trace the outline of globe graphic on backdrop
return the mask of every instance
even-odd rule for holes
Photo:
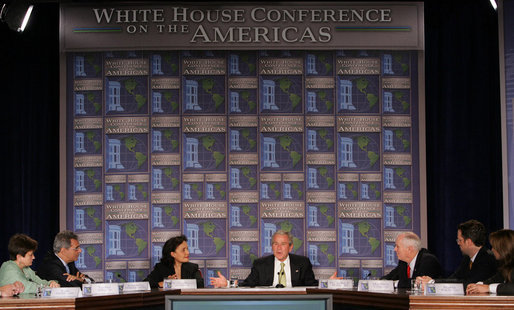
[[[302,139],[301,135],[288,133],[287,135],[283,134],[267,135],[262,137],[269,137],[275,139],[275,163],[278,164],[278,167],[265,167],[263,166],[262,170],[300,170],[303,168],[302,163]],[[264,158],[264,148],[262,148],[261,153],[262,158]]]
[[[133,134],[135,135],[121,136],[115,136],[109,137],[120,141],[121,145],[121,162],[124,167],[114,169],[108,168],[108,170],[112,170],[114,171],[118,170],[129,171],[145,171],[146,169],[148,157],[146,153],[148,149],[147,134]],[[110,167],[107,164],[106,167]]]
[[[380,256],[380,228],[378,222],[375,222],[363,219],[364,220],[353,221],[349,223],[354,226],[353,237],[354,239],[353,248],[358,252],[349,254],[361,257]],[[348,254],[347,252],[342,254]]]
[[[224,148],[225,144],[225,136],[222,134],[208,134],[204,135],[188,135],[184,138],[194,138],[198,140],[198,160],[202,167],[194,170],[221,170],[225,169],[225,152]],[[184,158],[187,158],[187,156],[184,152]]]
[[[354,111],[343,110],[346,112],[356,112],[360,113],[373,112],[378,112],[378,104],[379,106],[378,97],[379,92],[378,85],[378,79],[370,76],[364,76],[351,79],[353,87],[353,105],[358,109]]]
[[[374,170],[378,171],[380,167],[378,159],[379,159],[379,150],[380,142],[378,139],[378,135],[376,136],[370,134],[366,135],[355,135],[351,136],[353,143],[353,162],[358,170]],[[346,169],[348,168],[344,167]]]
[[[198,236],[199,240],[199,246],[202,252],[199,256],[215,257],[216,256],[225,255],[225,251],[223,251],[226,241],[219,237],[215,232],[224,232],[225,226],[219,222],[214,220],[207,220],[196,223],[200,229]]]
[[[404,228],[409,227],[412,221],[411,209],[407,206],[401,205],[393,205],[392,207],[395,213],[394,222],[395,226],[393,227],[399,227]]]
[[[98,268],[102,261],[101,255],[102,251],[101,252],[101,247],[97,245],[85,245],[81,247],[83,247],[83,251],[85,252],[84,257],[85,266],[79,266],[77,265],[78,268],[83,268],[94,269]]]
[[[267,81],[273,81],[275,90],[274,95],[274,103],[275,107],[270,108],[263,105],[264,99],[261,91],[261,112],[266,113],[292,113],[301,112],[302,104],[301,92],[302,86],[302,80],[297,76],[261,76],[261,85]]]
[[[148,242],[142,237],[147,235],[146,226],[141,226],[138,222],[134,221],[124,223],[120,224],[121,230],[122,249],[126,256],[133,257],[139,257],[144,253],[147,248]]]
[[[355,247],[359,254],[365,256],[373,256],[381,253],[380,252],[379,249],[371,238],[375,238],[377,240],[376,242],[380,243],[380,229],[372,223],[368,221],[362,221],[354,224],[357,230],[354,235],[355,239]]]

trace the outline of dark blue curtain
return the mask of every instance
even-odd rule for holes
[[[460,251],[455,242],[457,224],[472,218],[481,221],[491,232],[503,227],[502,209],[501,146],[498,29],[498,17],[488,0],[482,1],[425,1],[425,29],[426,99],[428,227],[428,248],[438,256],[447,273],[455,270],[461,258]]]
[[[59,230],[59,47],[59,20],[58,3],[36,5],[26,31],[22,34],[9,30],[5,24],[0,24],[1,56],[0,70],[1,88],[0,92],[2,140],[2,169],[3,173],[1,190],[0,225],[2,232],[0,236],[0,261],[8,260],[7,246],[9,237],[15,233],[26,233],[39,242],[39,248],[35,255],[34,268],[41,261],[46,251],[52,248],[53,237]]]
[[[491,7],[488,0],[460,1],[426,1],[425,6],[426,110],[428,221],[428,248],[439,257],[448,273],[455,269],[461,257],[455,241],[457,224],[472,218],[480,220],[492,231],[502,227],[501,145],[498,52],[498,26],[497,14]],[[0,260],[8,260],[7,247],[8,237],[17,232],[25,232],[40,242],[40,248],[36,256],[51,248],[53,237],[59,228],[59,64],[58,3],[37,4],[27,31],[22,34],[13,33],[5,24],[0,24],[1,52],[0,65],[3,155],[0,218]]]

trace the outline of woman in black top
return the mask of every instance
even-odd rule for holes
[[[165,242],[162,252],[162,257],[159,263],[157,263],[152,271],[145,279],[145,281],[149,281],[151,288],[163,287],[163,282],[164,278],[177,279],[196,279],[198,288],[204,288],[204,282],[201,271],[199,269],[197,264],[191,263],[189,261],[189,253],[186,236],[180,235],[181,236],[173,237]]]

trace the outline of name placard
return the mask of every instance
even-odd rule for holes
[[[464,287],[462,283],[432,283],[426,285],[425,294],[426,295],[464,295]]]
[[[123,283],[123,292],[140,291],[149,291],[150,289],[150,285],[148,281],[144,281],[146,282],[129,282]]]
[[[82,297],[82,293],[80,288],[78,287],[68,287],[64,288],[58,287],[60,288],[46,288],[44,289],[42,297],[47,298],[69,298]]]
[[[117,283],[95,283],[93,284],[83,285],[84,292],[82,293],[85,295],[118,295],[119,293],[119,284]]]
[[[164,290],[175,289],[195,289],[197,288],[197,284],[195,279],[165,279],[163,283],[163,288]]]
[[[353,280],[349,279],[325,279],[319,281],[319,288],[338,289],[353,289]]]
[[[359,280],[358,285],[358,291],[373,291],[390,292],[394,291],[394,281],[392,280]]]
[[[385,291],[390,292],[394,291],[394,281],[392,280],[368,280],[369,290],[370,291]]]

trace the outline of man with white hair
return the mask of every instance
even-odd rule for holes
[[[414,232],[406,232],[398,235],[394,249],[397,254],[399,261],[398,266],[389,273],[380,279],[393,280],[399,280],[398,285],[399,288],[410,288],[410,279],[414,279],[418,276],[429,276],[432,278],[436,278],[441,276],[441,267],[437,258],[428,252],[429,251],[421,247],[421,240]]]

